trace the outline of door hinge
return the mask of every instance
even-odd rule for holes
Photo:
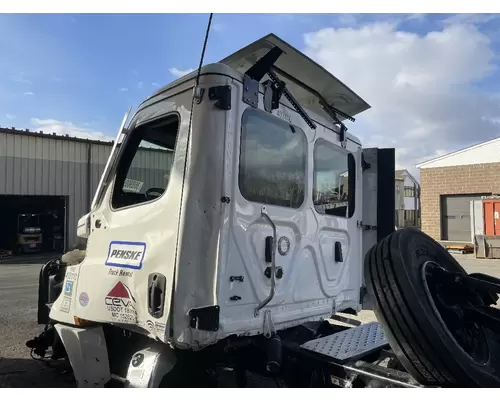
[[[362,228],[364,230],[376,230],[377,228],[377,226],[371,225],[366,225],[361,221],[357,221],[357,227]]]
[[[253,79],[244,73],[243,78],[243,88],[242,101],[247,104],[255,108],[258,108],[259,100],[259,82]]]
[[[210,87],[208,94],[210,100],[217,100],[214,105],[218,108],[224,110],[231,110],[231,85],[225,85],[223,86],[218,86]]]
[[[201,104],[202,100],[203,100],[203,96],[205,92],[205,89],[198,86],[194,88],[194,97],[196,104]]]

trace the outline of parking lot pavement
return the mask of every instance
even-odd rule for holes
[[[41,327],[36,324],[36,314],[38,290],[38,276],[41,264],[11,264],[1,263],[0,268],[0,387],[71,387],[75,386],[70,375],[61,375],[64,365],[55,364],[56,368],[51,367],[39,361],[32,360],[25,342],[41,332]],[[471,255],[455,255],[456,259],[461,263],[468,272],[480,272],[500,278],[500,260],[480,260]],[[369,322],[375,320],[374,314],[370,311],[363,311],[356,317],[363,322]]]
[[[25,345],[26,340],[31,339],[41,331],[41,327],[36,322],[38,287],[38,275],[42,264],[9,264],[1,263],[0,268],[0,387],[63,387],[72,385],[71,377],[61,376],[59,367],[61,363],[49,365],[31,358],[29,350]]]
[[[490,275],[495,277],[500,278],[500,259],[493,260],[489,259],[476,259],[473,255],[469,254],[465,255],[458,254],[454,256],[461,265],[465,268],[468,273],[482,273]]]

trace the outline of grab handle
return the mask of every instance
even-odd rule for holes
[[[276,266],[275,257],[276,253],[277,233],[276,226],[269,216],[268,216],[266,207],[264,205],[261,210],[262,215],[272,227],[273,233],[272,247],[271,256],[271,289],[270,293],[267,298],[262,301],[256,308],[254,314],[256,318],[259,314],[259,311],[269,303],[273,298],[275,294],[276,282]]]

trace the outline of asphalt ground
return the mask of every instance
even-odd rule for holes
[[[42,261],[38,258],[16,260],[16,263],[3,261],[0,265],[0,387],[74,387],[75,385],[71,374],[65,373],[67,366],[63,363],[48,364],[31,358],[29,350],[25,345],[26,341],[40,333],[42,328],[36,322],[38,287],[38,276]],[[500,278],[500,260],[479,260],[470,255],[457,255],[455,256],[468,272],[482,272]],[[369,311],[363,311],[356,318],[363,322],[367,322],[375,320],[373,313]],[[269,384],[257,379],[249,380],[249,386],[266,386]]]

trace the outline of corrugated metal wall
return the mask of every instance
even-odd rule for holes
[[[67,234],[68,246],[78,242],[76,234],[76,227],[78,219],[88,212],[89,204],[87,186],[90,181],[90,193],[93,197],[111,150],[111,144],[72,140],[67,138],[59,139],[46,135],[25,135],[18,133],[10,133],[0,132],[0,195],[38,195],[67,196]],[[143,188],[156,187],[165,187],[164,175],[171,164],[172,153],[162,152],[155,150],[141,150],[140,154],[135,157],[131,170],[128,175],[129,178],[144,181]],[[90,146],[90,169],[88,164],[89,148]]]

